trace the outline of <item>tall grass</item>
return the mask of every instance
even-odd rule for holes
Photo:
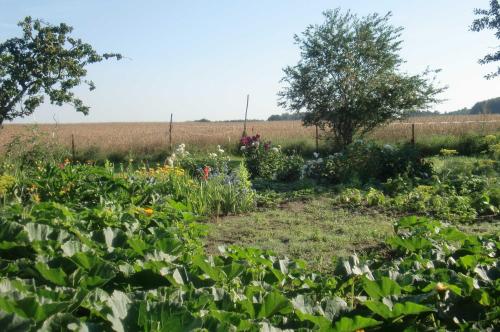
[[[114,161],[121,161],[129,159],[145,159],[153,161],[163,161],[169,153],[168,123],[114,123],[39,125],[39,129],[47,134],[48,138],[70,149],[71,143],[71,135],[74,135],[77,159],[88,160],[110,159]],[[424,145],[431,140],[436,147],[440,143],[452,145],[453,137],[461,137],[465,135],[494,133],[500,130],[500,115],[474,115],[472,116],[447,116],[417,117],[408,119],[403,122],[394,122],[376,130],[367,137],[385,143],[408,142],[411,138],[411,124],[415,123],[416,142]],[[223,146],[227,152],[237,153],[239,140],[243,130],[243,122],[186,122],[173,124],[173,145],[184,143],[194,152],[210,152],[217,144]],[[250,135],[259,134],[265,139],[281,145],[286,150],[293,150],[302,155],[309,156],[315,151],[315,129],[311,127],[304,127],[300,121],[261,121],[247,123],[247,130]],[[5,152],[4,146],[17,135],[23,135],[30,130],[28,125],[7,124],[0,131],[0,154]],[[324,139],[323,132],[320,141],[320,152],[327,152],[330,146]],[[474,123],[469,121],[491,121],[487,123]],[[435,122],[452,122],[445,124],[440,124]]]

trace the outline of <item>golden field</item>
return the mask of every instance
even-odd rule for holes
[[[91,150],[98,151],[104,154],[115,153],[151,153],[167,150],[169,145],[169,123],[93,123],[91,124],[43,124],[37,125],[38,130],[45,133],[50,138],[70,148],[72,135],[74,136],[75,148],[78,152]],[[391,123],[374,131],[369,137],[386,142],[393,142],[411,139],[411,124],[414,123],[416,140],[437,135],[460,135],[472,132],[486,134],[500,130],[500,115],[472,115],[468,116],[443,116],[417,117]],[[172,139],[173,145],[185,143],[188,150],[205,150],[219,144],[227,148],[235,146],[241,136],[243,129],[243,122],[180,122],[173,124]],[[300,121],[248,122],[247,131],[249,135],[259,134],[264,138],[279,144],[284,144],[302,141],[313,142],[316,130],[312,127],[303,127]],[[0,131],[0,145],[1,149],[17,135],[27,135],[33,130],[33,125],[5,124]],[[483,124],[476,121],[488,121]]]

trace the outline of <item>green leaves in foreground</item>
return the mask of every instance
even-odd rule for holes
[[[499,236],[470,236],[444,224],[424,218],[404,218],[395,227],[397,235],[387,241],[392,249],[385,257],[371,256],[364,260],[354,257],[343,263],[335,273],[317,274],[307,270],[302,263],[280,258],[259,249],[234,247],[224,248],[219,256],[206,256],[199,240],[200,226],[183,204],[175,204],[164,191],[168,184],[132,177],[133,185],[96,167],[81,167],[67,172],[79,184],[70,200],[63,203],[57,193],[44,188],[45,198],[55,197],[59,202],[48,201],[38,204],[29,201],[0,206],[0,326],[3,331],[49,331],[72,330],[110,331],[191,331],[199,329],[211,331],[250,331],[309,330],[347,332],[359,330],[395,331],[448,330],[487,330],[499,325],[500,272],[498,266]],[[84,178],[100,178],[101,186],[77,180],[81,171]],[[147,216],[137,202],[150,206],[154,213]],[[46,178],[48,184],[55,179]]]

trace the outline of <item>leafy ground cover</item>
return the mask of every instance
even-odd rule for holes
[[[500,247],[495,196],[498,184],[498,163],[488,156],[465,158],[446,150],[446,157],[435,157],[433,175],[423,178],[405,176],[364,182],[357,180],[338,184],[305,177],[296,182],[301,158],[294,159],[294,168],[285,167],[290,158],[263,145],[256,156],[278,161],[276,170],[291,177],[288,182],[254,178],[252,184],[245,163],[231,165],[222,148],[205,156],[191,156],[181,144],[164,166],[95,164],[58,163],[53,160],[38,161],[44,154],[24,154],[0,166],[0,326],[7,331],[227,331],[268,331],[291,330],[350,331],[493,330],[500,322],[498,299],[500,294],[498,256]],[[461,210],[451,201],[437,211],[435,196],[461,197],[476,214],[467,219],[455,218]],[[338,165],[352,162],[351,156],[338,156],[324,169],[335,176]],[[384,157],[402,155],[384,147],[360,146]],[[399,194],[411,197],[399,210],[395,202]],[[432,193],[431,198],[413,193],[423,187]],[[260,170],[269,175],[267,166],[257,159]],[[403,155],[398,165],[414,162]],[[410,203],[430,209],[415,211]],[[399,217],[415,212],[421,217]],[[417,167],[428,165],[417,160]],[[437,215],[447,222],[435,221]]]

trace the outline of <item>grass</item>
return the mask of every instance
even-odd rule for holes
[[[271,250],[280,256],[285,256],[306,260],[313,270],[326,271],[332,270],[334,262],[333,257],[345,257],[353,253],[365,253],[372,250],[382,250],[381,245],[384,239],[393,233],[392,225],[396,218],[373,211],[352,211],[336,208],[330,194],[322,194],[313,199],[290,202],[280,206],[280,208],[254,212],[239,216],[231,216],[209,222],[209,234],[205,241],[208,252],[216,254],[220,245],[229,245],[233,244]]]

